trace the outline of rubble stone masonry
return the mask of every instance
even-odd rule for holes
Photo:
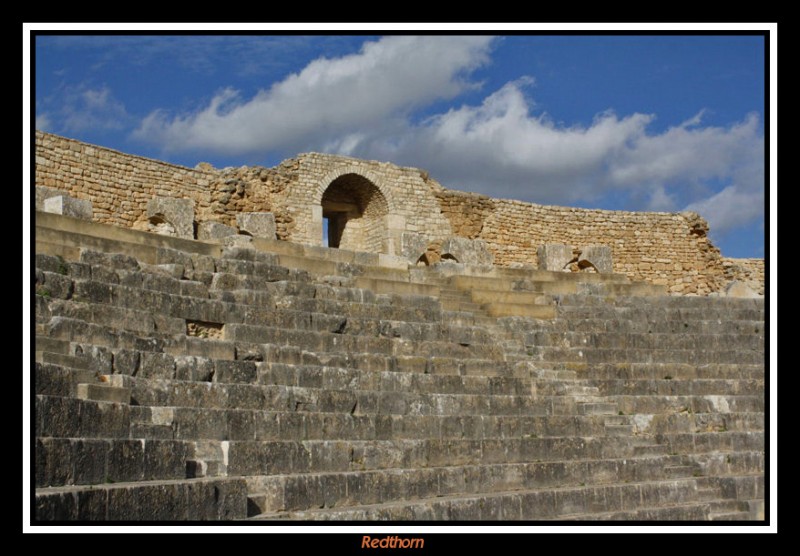
[[[124,153],[37,131],[36,136],[36,185],[63,192],[92,202],[93,221],[147,230],[146,203],[156,196],[192,199],[197,223],[212,221],[235,227],[237,214],[245,212],[273,212],[278,239],[320,245],[322,224],[321,200],[326,189],[335,179],[354,174],[366,179],[378,189],[382,208],[389,211],[383,220],[369,222],[370,227],[382,222],[383,253],[400,254],[403,232],[421,233],[435,243],[452,236],[485,240],[498,266],[538,266],[537,248],[545,243],[562,243],[577,249],[590,245],[608,245],[612,248],[613,270],[630,278],[666,286],[670,293],[704,295],[721,291],[733,280],[743,281],[755,292],[764,294],[764,259],[726,259],[709,240],[707,222],[694,213],[623,212],[538,205],[521,201],[492,199],[487,196],[445,189],[423,170],[386,163],[316,153],[302,154],[273,168],[251,167],[217,169],[203,162],[193,169]]]

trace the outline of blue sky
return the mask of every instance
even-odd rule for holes
[[[332,152],[422,168],[446,187],[545,204],[626,210],[697,211],[711,223],[713,240],[728,257],[764,257],[764,196],[765,38],[729,35],[620,36],[600,35],[452,36],[376,36],[40,35],[34,40],[36,128],[131,153],[189,166],[205,161],[217,166],[273,165],[302,151]]]

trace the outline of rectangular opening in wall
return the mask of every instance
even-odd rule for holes
[[[339,248],[341,243],[343,232],[348,220],[348,213],[335,211],[325,211],[323,214],[323,245],[332,248]]]
[[[224,325],[225,324],[191,320],[186,319],[187,327],[186,335],[188,336],[211,339],[221,339],[223,336]]]

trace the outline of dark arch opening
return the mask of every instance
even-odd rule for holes
[[[353,173],[340,176],[332,181],[323,194],[322,199],[323,233],[327,232],[327,246],[332,247],[371,252],[382,252],[387,238],[386,219],[388,212],[388,205],[382,193],[369,179]]]

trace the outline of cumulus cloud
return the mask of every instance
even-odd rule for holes
[[[701,213],[717,231],[753,221],[763,215],[764,183],[764,144],[758,116],[753,114],[728,127],[702,126],[702,112],[660,133],[651,133],[648,128],[656,116],[639,113],[621,117],[611,112],[599,113],[588,127],[556,125],[546,114],[534,115],[530,112],[531,101],[524,96],[528,79],[507,84],[489,96],[478,106],[464,106],[432,118],[418,126],[407,125],[401,138],[371,135],[356,144],[351,136],[338,147],[356,156],[393,160],[424,168],[448,187],[463,188],[495,196],[523,199],[541,203],[568,204],[581,203],[587,205],[607,195],[625,196],[632,210],[674,211],[684,208]]]
[[[203,110],[191,114],[173,115],[158,110],[149,114],[134,133],[136,138],[161,146],[165,151],[182,150],[204,150],[227,154],[262,152],[271,149],[289,149],[313,142],[318,144],[353,133],[382,121],[400,118],[410,110],[440,99],[449,99],[477,85],[467,80],[468,73],[488,61],[491,37],[421,37],[395,36],[364,44],[359,53],[335,59],[320,58],[312,62],[299,73],[290,76],[250,99],[243,99],[236,90],[228,88],[217,93]]]
[[[79,132],[87,130],[116,130],[123,129],[127,124],[130,118],[123,104],[114,97],[110,89],[105,86],[95,89],[80,86],[66,91],[64,95],[64,102],[61,112],[61,126],[65,132]]]
[[[533,112],[532,77],[522,77],[490,92],[477,104],[466,104],[420,121],[413,120],[414,110],[433,107],[436,101],[453,99],[479,86],[471,77],[473,71],[489,62],[492,39],[485,37],[390,37],[364,44],[359,53],[334,59],[322,58],[248,99],[232,88],[220,90],[200,111],[177,115],[158,110],[147,115],[133,135],[168,151],[188,150],[238,156],[271,151],[294,152],[318,150],[425,168],[445,186],[534,202],[590,206],[625,206],[632,210],[695,210],[703,215],[717,232],[749,223],[763,216],[764,182],[764,140],[758,115],[753,114],[726,127],[704,125],[704,112],[688,116],[684,122],[656,132],[652,130],[657,115],[639,113],[619,115],[610,110],[596,115],[589,124],[557,124],[547,113]]]

